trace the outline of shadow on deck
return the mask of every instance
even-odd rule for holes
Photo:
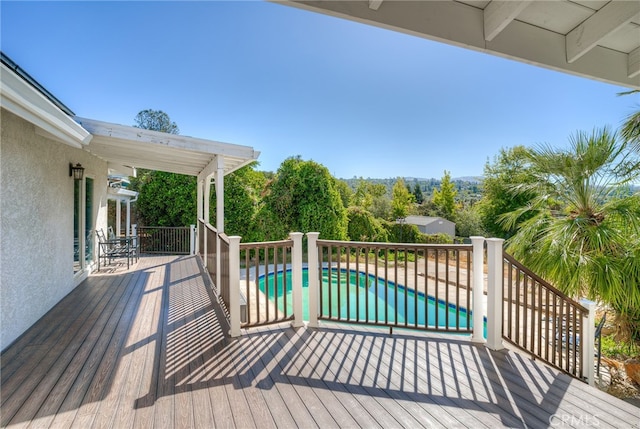
[[[376,329],[326,323],[319,329],[294,329],[284,325],[252,329],[236,340],[225,337],[228,327],[204,280],[196,257],[145,257],[128,273],[90,276],[2,354],[2,401],[0,421],[2,426],[83,427],[316,427],[540,427],[557,426],[639,427],[640,409],[512,351],[491,352],[483,346],[475,346],[464,337],[430,335],[396,330],[393,336]]]

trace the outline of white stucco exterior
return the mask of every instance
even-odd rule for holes
[[[94,179],[93,217],[96,228],[106,228],[107,174],[107,163],[85,151],[49,138],[33,124],[2,108],[1,112],[0,159],[0,348],[2,351],[74,288],[86,276],[88,269],[74,276],[73,267],[73,227],[74,183],[69,174],[69,163],[81,163],[85,170],[85,176]]]

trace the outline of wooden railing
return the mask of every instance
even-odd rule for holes
[[[203,261],[204,261],[205,244],[204,246],[205,241],[206,227],[205,222],[203,219],[199,219],[197,224],[198,226],[197,232],[198,248],[198,253]]]
[[[371,243],[325,240],[317,240],[318,271],[308,274],[318,276],[319,286],[318,318],[360,324],[462,333],[472,333],[472,320],[470,312],[472,305],[472,245],[439,245]]]
[[[151,254],[190,254],[191,248],[191,227],[144,227],[140,226],[138,229],[138,234],[140,241],[140,252]]]
[[[213,283],[213,290],[216,295],[219,295],[220,291],[217,278],[217,273],[218,267],[217,263],[218,257],[218,233],[216,229],[209,224],[205,224],[204,229],[205,233],[203,239],[203,245],[206,241],[206,252],[203,250],[204,256],[203,260],[205,263],[207,271],[208,272]],[[201,248],[204,249],[204,244]]]
[[[584,329],[589,310],[558,290],[515,260],[511,255],[504,253],[503,312],[502,334],[504,339],[550,365],[581,379],[587,375],[583,365],[583,343],[587,332],[593,331]]]
[[[246,303],[246,313],[242,325],[244,327],[263,325],[282,322],[293,319],[292,280],[291,266],[293,239],[278,241],[240,244],[240,288]]]
[[[223,233],[218,233],[219,243],[218,253],[220,260],[220,275],[218,278],[220,283],[218,286],[218,291],[221,303],[227,314],[228,318],[230,318],[230,314],[231,294],[236,291],[238,286],[237,283],[232,285],[230,281],[230,242],[228,236]]]

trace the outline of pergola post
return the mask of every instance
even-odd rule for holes
[[[222,279],[221,260],[219,252],[221,248],[220,239],[220,234],[224,232],[224,159],[218,156],[216,159],[215,180],[216,200],[216,228],[217,232],[216,236],[218,253],[216,256],[216,284],[219,288],[222,283]],[[206,201],[207,215],[209,212],[209,206],[210,192],[208,192]],[[233,254],[233,253],[230,248],[230,253]]]
[[[131,202],[129,198],[126,201],[126,234],[125,234],[127,237],[131,235]]]
[[[116,206],[116,224],[115,233],[116,237],[120,237],[121,235],[121,202],[120,198],[115,200]]]
[[[200,220],[205,218],[203,217],[204,191],[204,179],[199,176],[198,175],[197,182],[197,223],[196,227],[199,232]],[[199,238],[197,238],[195,246],[195,254],[204,253],[205,249],[200,249]],[[202,258],[203,260],[203,264],[206,268],[206,258]],[[206,234],[203,228],[202,234]],[[207,242],[204,239],[203,242]]]

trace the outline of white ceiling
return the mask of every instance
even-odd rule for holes
[[[593,79],[631,88],[640,88],[640,0],[561,0],[539,1],[435,0],[360,0],[329,1],[275,0],[280,3],[410,34]]]

